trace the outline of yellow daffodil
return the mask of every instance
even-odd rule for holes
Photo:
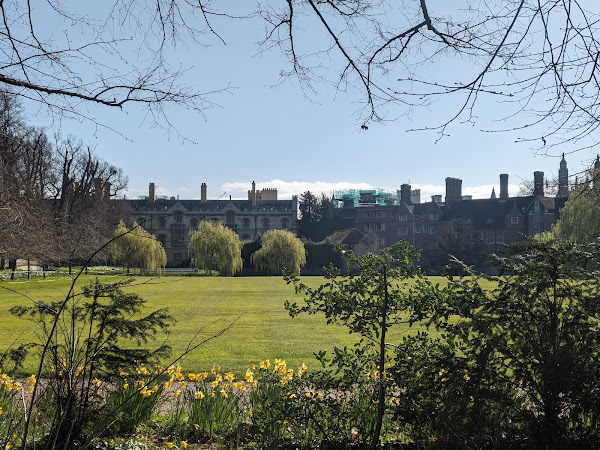
[[[219,385],[219,381],[213,381],[211,384],[213,388],[215,388]]]
[[[187,386],[187,382],[183,381],[180,383],[180,385],[183,389],[184,388]]]
[[[222,397],[227,398],[228,396],[227,391],[226,393],[225,389],[222,389],[220,392]]]
[[[128,376],[128,373],[123,370],[124,369],[119,368],[119,375],[122,376]]]
[[[235,378],[233,373],[230,372],[225,375],[225,379],[230,382],[233,382],[234,378]]]
[[[165,444],[168,448],[172,448],[174,447],[174,443],[172,442],[166,442]]]
[[[247,369],[246,372],[245,376],[245,380],[248,382],[252,382],[254,378],[254,373],[249,369]]]
[[[102,383],[101,382],[98,378],[94,378],[92,382],[93,382],[94,385],[98,386]]]
[[[188,447],[188,443],[185,441],[181,441],[180,444],[184,449]]]
[[[179,389],[177,389],[174,393],[174,397],[178,398],[181,394],[181,390]]]
[[[197,377],[196,378],[196,374],[192,373],[188,373],[188,379],[191,381],[196,381]]]
[[[194,424],[195,429],[197,430],[201,427],[200,426],[199,424]]]
[[[268,369],[270,366],[271,365],[269,360],[267,359],[260,363],[260,368],[263,369]]]
[[[205,396],[203,392],[202,391],[198,391],[196,394],[195,398],[198,399],[203,399]]]

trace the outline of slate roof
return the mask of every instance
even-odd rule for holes
[[[325,241],[330,244],[337,245],[354,245],[359,244],[364,235],[365,234],[356,228],[350,228],[352,229],[341,230],[333,232],[333,233],[325,238]]]
[[[454,201],[447,205],[443,210],[443,220],[449,221],[455,219],[462,218],[470,220],[471,224],[478,227],[491,227],[504,226],[506,218],[514,207],[520,212],[524,212],[530,205],[533,201],[533,196],[525,197],[514,197],[503,200],[496,198]],[[491,223],[488,222],[488,218],[492,219]]]
[[[259,200],[254,207],[250,200],[237,200],[233,199],[217,200],[209,200],[205,202],[198,200],[159,199],[152,202],[146,199],[140,199],[138,200],[127,200],[131,206],[133,210],[144,211],[161,210],[172,209],[177,203],[188,211],[215,210],[223,210],[226,206],[230,204],[240,210],[258,210],[264,208],[289,208],[291,211],[293,200]]]

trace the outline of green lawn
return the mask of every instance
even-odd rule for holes
[[[244,277],[236,278],[214,277],[165,277],[158,279],[136,277],[128,289],[139,294],[148,301],[147,305],[148,311],[167,306],[177,321],[170,335],[158,335],[156,343],[166,340],[174,349],[174,357],[179,357],[198,332],[195,342],[211,337],[242,315],[233,326],[221,336],[203,345],[187,356],[180,363],[184,369],[197,372],[207,370],[213,364],[220,364],[223,369],[241,373],[252,363],[268,358],[283,358],[294,368],[304,362],[312,369],[318,365],[312,354],[319,350],[331,350],[335,346],[352,345],[355,338],[342,326],[326,324],[322,316],[301,316],[291,319],[283,306],[285,299],[302,302],[302,297],[294,295],[294,289],[279,277]],[[46,279],[14,282],[0,281],[0,351],[5,351],[12,343],[36,339],[35,327],[30,320],[16,318],[9,313],[9,309],[15,305],[32,301],[5,288],[12,289],[28,296],[35,300],[61,300],[69,288],[70,280],[66,277],[55,277]],[[391,333],[390,340],[399,339],[408,332],[407,328],[398,326]],[[304,282],[315,287],[324,281],[322,277],[305,277]],[[91,281],[95,277],[90,276],[81,278],[80,286]],[[116,281],[122,278],[104,276],[102,282]]]

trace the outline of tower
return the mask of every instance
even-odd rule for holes
[[[568,197],[569,192],[568,185],[568,173],[567,164],[564,157],[564,153],[563,153],[558,174],[558,180],[559,184],[558,188],[557,197]]]

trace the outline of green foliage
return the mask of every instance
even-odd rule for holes
[[[385,369],[388,362],[386,334],[392,326],[407,320],[406,311],[413,307],[411,286],[415,279],[420,279],[424,287],[428,282],[414,264],[420,253],[405,242],[401,241],[391,247],[382,251],[379,255],[369,254],[358,258],[351,252],[344,252],[343,257],[347,260],[348,273],[342,274],[338,268],[331,266],[327,269],[326,282],[315,289],[307,286],[291,273],[286,273],[285,278],[289,283],[293,283],[297,292],[305,295],[305,306],[300,307],[295,303],[286,302],[285,306],[293,317],[301,313],[315,314],[323,313],[329,323],[340,323],[347,327],[350,333],[358,333],[361,337],[353,352],[336,348],[332,364],[347,377],[354,377],[363,370],[374,371],[376,383],[372,399],[377,405],[377,418],[375,427],[369,435],[370,441],[374,447],[379,442],[389,391]],[[359,366],[362,370],[356,371]]]
[[[112,378],[117,380],[112,381],[113,386],[108,387],[109,391],[106,397],[106,405],[103,412],[107,414],[106,423],[110,423],[109,432],[119,434],[132,432],[139,426],[149,422],[161,401],[161,395],[165,387],[163,382],[165,377],[163,370],[159,368],[152,370],[147,369],[143,364],[135,367],[131,373],[119,369],[119,377],[116,379],[116,374],[112,374]]]
[[[582,244],[590,243],[600,236],[600,170],[590,171],[591,180],[575,185],[569,194],[569,198],[560,212],[560,216],[559,220],[553,228],[552,232],[556,236],[571,242]]]
[[[298,206],[300,217],[298,221],[298,236],[314,242],[319,242],[332,233],[343,226],[339,209],[335,207],[331,198],[322,193],[320,197],[314,195],[309,190],[300,195]]]
[[[256,378],[250,396],[251,417],[252,425],[250,431],[254,440],[263,448],[275,448],[279,446],[292,445],[297,448],[342,448],[354,441],[364,441],[371,435],[368,431],[373,429],[372,419],[374,415],[367,412],[375,410],[372,400],[372,392],[365,391],[362,384],[348,384],[343,378],[331,376],[323,372],[305,373],[306,367],[302,366],[296,370],[288,368],[284,361],[276,359],[273,368],[264,361],[256,372],[251,374]]]
[[[221,275],[232,276],[243,268],[243,261],[241,257],[241,251],[242,245],[237,234],[232,230],[224,226],[221,222],[207,221],[202,221],[199,226],[198,230],[192,231],[190,237],[189,250],[192,266],[202,269],[219,271]]]
[[[110,245],[109,252],[114,263],[122,266],[139,268],[141,272],[153,272],[160,276],[162,268],[166,266],[167,258],[161,243],[151,234],[146,231],[135,222],[130,230],[127,228],[122,219],[113,234],[113,240]]]
[[[40,423],[48,433],[40,448],[71,448],[77,442],[82,442],[94,435],[103,432],[114,418],[108,414],[103,401],[105,390],[100,380],[114,381],[122,369],[131,367],[135,364],[154,362],[170,353],[169,347],[163,345],[155,350],[139,347],[155,337],[159,330],[167,332],[172,321],[165,308],[142,315],[144,301],[137,295],[123,292],[126,282],[106,284],[97,281],[83,289],[83,293],[75,294],[72,290],[62,302],[38,302],[32,306],[18,306],[11,309],[12,313],[20,317],[27,317],[34,321],[41,339],[39,343],[25,344],[21,347],[29,350],[33,344],[40,352],[38,375],[46,373],[44,396],[44,422]],[[34,389],[29,407],[29,415],[38,403]],[[132,343],[137,344],[137,348],[132,348]],[[108,423],[99,419],[106,418]]]
[[[286,230],[270,230],[263,235],[262,240],[262,247],[252,255],[252,262],[257,269],[265,272],[270,275],[281,275],[285,269],[291,269],[295,274],[299,274],[301,269],[306,263],[306,251],[301,240],[294,236],[294,234]]]
[[[596,362],[600,356],[600,306],[599,273],[586,270],[587,264],[598,256],[598,248],[579,246],[546,235],[512,246],[510,254],[495,260],[502,277],[475,277],[453,280],[447,289],[431,294],[437,301],[431,311],[431,323],[443,333],[440,339],[427,339],[423,336],[405,342],[400,348],[394,370],[396,381],[405,383],[408,393],[423,399],[412,407],[406,402],[398,417],[411,422],[416,430],[428,429],[431,434],[459,445],[468,438],[475,447],[489,446],[494,442],[514,443],[522,441],[535,448],[565,448],[575,445],[588,446],[600,437],[600,396],[598,392],[600,371]],[[490,290],[481,289],[480,282],[484,278],[495,282],[497,287]]]

